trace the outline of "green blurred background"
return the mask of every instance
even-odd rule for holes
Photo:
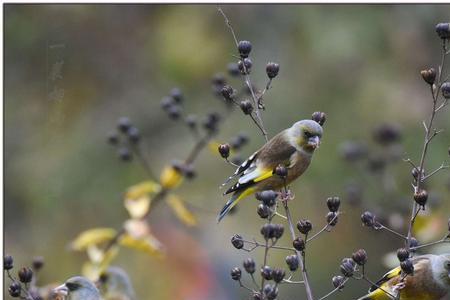
[[[5,61],[5,252],[13,254],[18,264],[28,264],[36,254],[46,257],[46,266],[39,278],[43,283],[63,280],[79,272],[85,255],[67,251],[68,243],[80,232],[91,227],[118,227],[127,216],[120,197],[126,188],[145,179],[145,172],[138,164],[121,162],[105,138],[121,116],[127,116],[142,130],[144,151],[156,172],[173,159],[185,157],[194,143],[185,125],[169,120],[159,107],[160,100],[174,86],[181,88],[185,96],[185,110],[200,115],[213,111],[225,112],[225,105],[211,93],[211,76],[225,71],[235,52],[231,35],[214,5],[4,5]],[[396,123],[402,130],[402,156],[417,160],[423,139],[422,121],[429,113],[431,100],[428,88],[419,75],[420,69],[439,64],[441,43],[434,30],[435,23],[448,21],[449,5],[223,5],[240,38],[252,41],[252,79],[259,88],[266,84],[265,65],[268,61],[280,62],[280,73],[265,98],[267,110],[263,114],[270,136],[319,110],[327,113],[323,142],[308,172],[291,187],[297,196],[291,206],[296,219],[308,217],[318,229],[324,222],[327,196],[341,196],[343,214],[335,230],[310,244],[308,264],[315,295],[322,295],[332,289],[331,277],[339,272],[340,260],[359,248],[365,248],[369,256],[368,271],[373,280],[387,271],[382,262],[384,255],[402,246],[401,241],[389,234],[362,227],[359,216],[366,208],[383,212],[387,217],[407,214],[410,206],[410,166],[400,160],[387,171],[397,183],[395,196],[384,197],[377,176],[369,176],[364,185],[363,204],[353,205],[346,199],[346,184],[362,176],[359,169],[344,162],[339,154],[339,146],[346,140],[366,141],[371,150],[376,147],[371,140],[372,130],[382,123]],[[255,199],[244,200],[235,214],[216,225],[216,213],[226,201],[217,186],[234,170],[206,148],[195,166],[199,176],[176,191],[192,206],[200,221],[199,228],[188,229],[177,220],[166,205],[160,205],[151,218],[153,233],[168,246],[168,260],[161,261],[131,250],[122,251],[114,263],[128,270],[140,299],[247,299],[246,293],[229,278],[229,270],[250,255],[261,260],[261,252],[241,253],[231,246],[228,239],[235,233],[258,238],[261,220],[255,213]],[[248,156],[263,143],[262,137],[251,121],[236,110],[222,128],[216,140],[224,142],[243,130],[250,136],[250,144],[242,152]],[[430,187],[440,204],[435,206],[433,218],[442,226],[433,231],[439,236],[445,232],[449,208],[449,174],[443,171],[430,182]],[[448,157],[449,130],[438,137],[431,148],[428,164],[432,170]],[[369,288],[362,282],[352,281],[335,299],[354,299]],[[302,286],[281,286],[279,299],[294,299],[303,294]],[[285,267],[284,254],[274,251],[269,258],[270,265]],[[449,129],[448,109],[438,117],[436,126]],[[60,78],[51,76],[56,64],[61,67]],[[239,87],[240,80],[231,79],[233,86]],[[290,244],[286,234],[281,243]]]

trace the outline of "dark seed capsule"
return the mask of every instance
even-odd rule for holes
[[[182,172],[187,179],[191,179],[195,178],[197,174],[196,172],[193,164],[187,164],[189,165],[184,165]]]
[[[22,283],[27,283],[31,282],[33,275],[33,273],[31,269],[27,267],[23,267],[18,271],[18,275],[19,279]]]
[[[382,124],[376,128],[373,132],[373,137],[375,141],[382,145],[388,145],[399,141],[401,137],[401,131],[399,127],[397,125],[393,124]]]
[[[422,189],[414,193],[414,199],[416,203],[423,207],[426,205],[428,198],[428,194],[426,190]]]
[[[244,100],[240,102],[240,107],[242,111],[245,115],[250,115],[253,111],[253,106],[250,100]]]
[[[261,204],[258,205],[257,212],[260,217],[264,219],[269,217],[270,213],[271,213],[270,208],[266,205],[261,203]]]
[[[431,85],[435,82],[436,74],[436,72],[434,68],[429,68],[431,69],[422,70],[420,73],[425,82]]]
[[[417,239],[413,237],[411,237],[410,242],[410,252],[414,252],[417,250],[413,249],[419,246],[419,243]]]
[[[245,40],[238,42],[238,50],[241,57],[246,58],[247,58],[250,53],[252,49],[252,46],[250,42]]]
[[[441,87],[442,94],[444,98],[449,99],[450,99],[450,82],[444,82]]]
[[[356,264],[352,259],[348,258],[344,258],[341,263],[340,268],[342,274],[346,277],[352,277],[354,273],[356,266]]]
[[[306,235],[307,234],[312,230],[312,224],[309,220],[303,219],[297,222],[297,228],[299,231],[301,233]]]
[[[239,75],[240,75],[240,71],[237,63],[229,63],[227,67],[228,72],[230,76],[235,77]]]
[[[172,106],[175,104],[174,100],[170,97],[165,97],[161,100],[160,104],[162,109],[166,111]]]
[[[109,134],[108,135],[107,140],[110,145],[117,145],[119,141],[119,138],[117,134],[118,133],[112,132]]]
[[[273,231],[274,231],[273,236],[276,240],[277,239],[281,238],[284,232],[284,226],[281,224],[274,224],[273,227]]]
[[[260,232],[266,240],[274,237],[274,233],[275,229],[273,224],[267,223],[261,227],[261,228]]]
[[[298,237],[293,241],[293,246],[296,250],[301,251],[303,251],[305,249],[305,245],[306,245],[304,240],[302,238]]]
[[[230,151],[230,146],[227,144],[221,144],[220,146],[219,144],[218,150],[221,156],[226,159],[227,158],[229,157]]]
[[[242,273],[240,268],[236,267],[232,269],[230,273],[231,273],[231,277],[232,279],[237,281],[241,279],[241,275]]]
[[[277,287],[273,285],[268,284],[264,287],[263,291],[266,296],[267,300],[275,300],[278,294],[278,289]]]
[[[220,73],[218,73],[213,76],[212,81],[213,85],[222,86],[224,86],[226,81],[224,75]]]
[[[243,266],[247,273],[252,274],[255,272],[255,262],[252,258],[248,258],[243,262]]]
[[[279,72],[279,64],[273,62],[269,62],[266,66],[266,72],[267,76],[271,79],[275,78],[277,76]]]
[[[414,272],[414,266],[411,260],[410,259],[406,259],[400,263],[400,266],[402,270],[405,274],[412,275]]]
[[[36,257],[34,257],[33,260],[32,264],[33,270],[38,271],[44,266],[44,258],[40,256]]]
[[[364,265],[367,261],[367,254],[365,250],[364,249],[360,249],[358,250],[352,254],[352,258],[356,264],[360,265],[360,266]]]
[[[244,244],[243,238],[239,234],[235,234],[231,239],[231,242],[233,246],[237,249],[239,249],[243,248]]]
[[[126,117],[120,117],[118,121],[118,128],[121,132],[126,133],[131,126],[131,124],[130,120]]]
[[[229,101],[232,101],[234,97],[235,93],[233,88],[231,86],[227,85],[226,85],[221,89],[221,93],[224,98]]]
[[[339,275],[338,276],[334,276],[332,279],[332,283],[335,288],[337,288],[341,289],[345,286],[343,286],[345,278],[343,276]]]
[[[272,269],[271,267],[266,265],[262,268],[261,269],[261,276],[266,280],[272,280]]]
[[[281,269],[274,269],[272,272],[272,276],[273,280],[277,283],[279,283],[284,279],[285,275],[285,271]]]
[[[187,126],[192,129],[195,129],[197,125],[197,116],[196,116],[192,114],[191,114],[187,116],[185,120]]]
[[[239,71],[240,69],[241,74],[245,75],[246,74],[250,74],[251,69],[252,65],[252,62],[250,58],[244,58],[243,60],[239,60],[238,65]]]
[[[5,255],[4,258],[4,269],[7,270],[11,270],[13,267],[13,257],[10,255]]]
[[[402,262],[409,258],[410,253],[409,252],[406,248],[401,248],[397,250],[397,256],[400,262]]]
[[[182,111],[181,107],[178,105],[172,105],[172,106],[168,108],[167,113],[170,119],[174,120],[178,120],[180,118]]]
[[[338,197],[331,197],[327,198],[327,205],[330,211],[333,212],[337,212],[339,210],[340,204],[340,198]]]
[[[11,283],[8,289],[10,296],[15,298],[20,297],[21,291],[22,288],[20,283],[15,281]]]
[[[282,165],[279,165],[275,168],[274,173],[275,174],[280,177],[282,178],[286,178],[288,174],[288,171],[286,167]]]
[[[140,140],[140,133],[138,129],[138,128],[131,126],[127,132],[128,137],[130,142],[134,144],[137,144]]]
[[[267,191],[263,191],[256,193],[256,199],[263,202],[266,205],[270,207],[271,207],[276,204],[276,199],[278,196],[278,195],[275,191],[271,190],[265,190]]]
[[[334,212],[329,212],[326,216],[327,224],[328,222],[329,226],[335,226],[338,222],[338,214]]]
[[[448,23],[438,23],[436,26],[436,32],[441,39],[446,39],[450,38],[450,24]]]
[[[375,223],[375,217],[371,212],[365,211],[361,216],[361,218],[363,225],[369,227],[373,227]]]
[[[128,162],[129,161],[132,159],[132,155],[128,148],[124,147],[122,147],[118,149],[118,155],[121,160],[124,161]]]
[[[326,120],[326,114],[323,112],[314,112],[312,115],[312,120],[316,121],[318,123],[322,126],[323,126]]]
[[[170,93],[170,95],[175,102],[175,103],[179,104],[183,102],[183,95],[180,89],[178,88],[173,88]]]
[[[253,292],[252,299],[255,300],[263,300],[263,297],[260,293],[256,292],[254,294]]]
[[[286,257],[286,262],[291,272],[292,271],[296,271],[298,269],[299,265],[299,260],[297,256],[298,255],[290,255]]]

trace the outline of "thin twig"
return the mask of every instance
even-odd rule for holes
[[[305,286],[306,294],[308,300],[314,300],[311,287],[309,283],[308,276],[307,272],[304,266],[303,261],[302,255],[299,250],[295,250],[302,271],[302,275]],[[286,201],[283,203],[285,210],[291,236],[292,240],[296,240],[295,232],[293,224],[291,215]]]
[[[309,242],[313,240],[319,236],[319,235],[325,231],[328,231],[328,229],[331,225],[329,224],[331,224],[337,219],[340,214],[338,211],[333,218],[319,231],[308,239],[307,238],[306,242]]]

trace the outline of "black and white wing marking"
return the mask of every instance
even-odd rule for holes
[[[250,170],[251,169],[256,167],[255,163],[259,152],[258,151],[254,153],[251,156],[239,166],[233,174],[233,175],[228,178],[222,185],[222,187],[226,185],[234,178],[239,175],[245,174],[249,172]]]

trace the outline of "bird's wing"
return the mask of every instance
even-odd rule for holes
[[[402,268],[398,267],[387,273],[370,288],[369,292],[372,292],[376,290],[380,287],[392,280],[397,277],[401,275],[401,269]],[[424,255],[424,256],[417,257],[412,259],[412,261],[414,265],[414,273],[416,274],[424,271],[426,268],[429,257],[428,257]],[[394,282],[391,283],[395,284]]]
[[[372,292],[376,290],[384,284],[393,278],[400,275],[401,273],[401,268],[399,267],[397,267],[388,272],[369,289],[369,292]]]
[[[273,175],[273,170],[277,165],[282,164],[288,166],[290,166],[295,157],[296,149],[289,142],[284,134],[286,132],[281,132],[259,150],[251,156],[238,168],[233,176],[240,175],[238,182],[227,190],[225,194],[231,193],[245,188],[270,177]]]

